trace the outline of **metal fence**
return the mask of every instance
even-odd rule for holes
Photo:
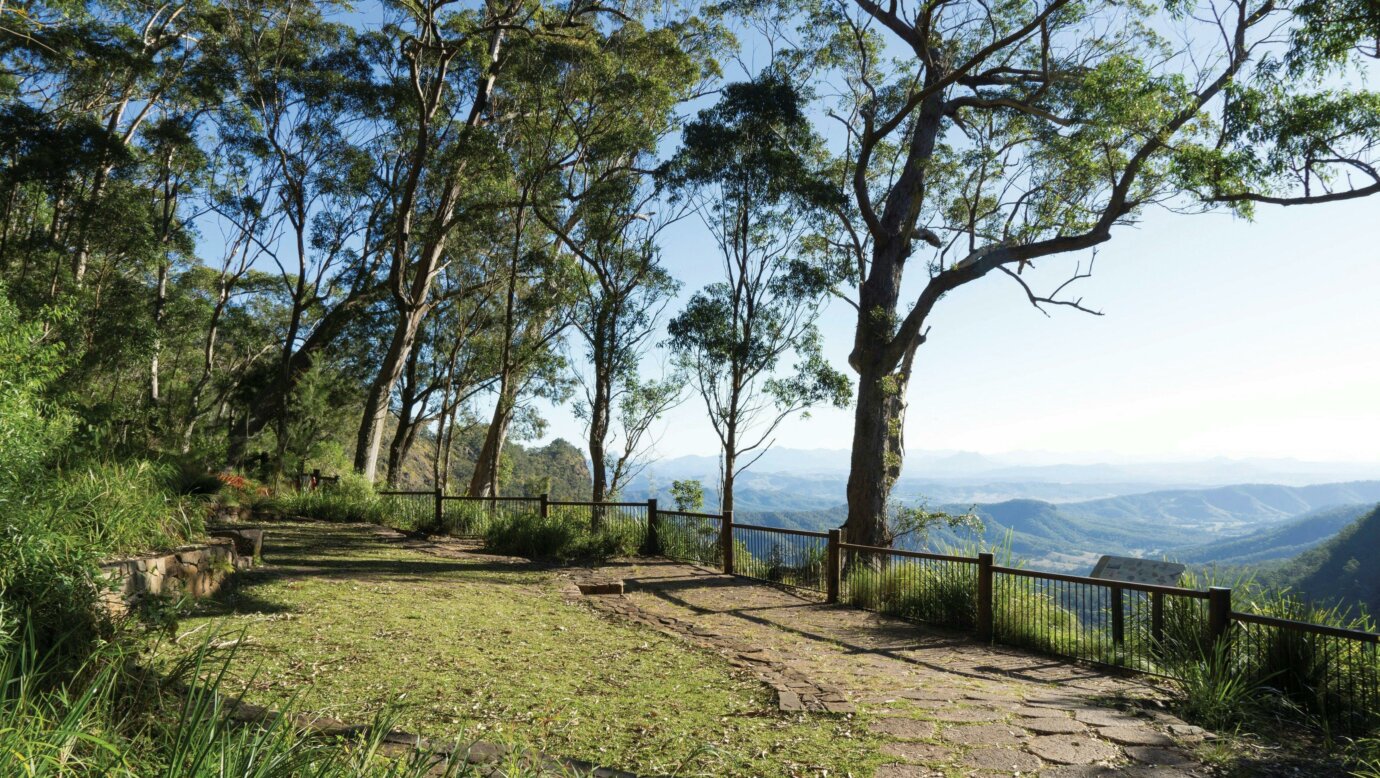
[[[1259,614],[1232,612],[1226,656],[1230,673],[1277,692],[1302,708],[1345,731],[1361,731],[1380,723],[1380,635]]]
[[[839,586],[839,600],[862,609],[884,613],[908,620],[964,629],[976,627],[979,582],[978,559],[972,558],[901,550],[840,543],[842,576]]]
[[[436,514],[436,491],[379,491],[379,495],[383,500],[388,511],[404,526],[428,526],[434,522]]]
[[[722,532],[723,517],[719,515],[684,511],[658,511],[656,531],[659,554],[671,559],[717,567],[723,564],[721,536]]]
[[[1273,616],[1234,611],[1229,588],[1201,590],[1114,581],[995,565],[992,554],[956,556],[843,543],[840,529],[824,533],[735,523],[732,515],[658,510],[655,501],[600,503],[549,500],[543,497],[473,498],[444,496],[434,491],[380,492],[400,518],[417,526],[440,526],[453,535],[476,537],[498,519],[521,514],[552,518],[624,537],[617,546],[722,569],[725,573],[822,594],[826,600],[915,621],[972,632],[981,641],[1014,646],[1056,656],[1179,679],[1208,667],[1274,690],[1311,714],[1345,730],[1357,731],[1380,722],[1380,635]]]
[[[992,566],[992,638],[997,642],[1083,661],[1127,668],[1159,675],[1172,675],[1184,658],[1206,656],[1211,641],[1216,639],[1209,591],[1109,581],[1086,577]]]
[[[487,529],[496,521],[520,515],[540,513],[543,500],[539,498],[519,497],[470,497],[441,495],[440,529],[446,533],[457,537],[474,538],[483,537]]]
[[[732,529],[734,573],[740,576],[825,594],[826,566],[829,538],[828,533],[787,529],[734,523]]]
[[[600,503],[573,501],[547,501],[547,515],[550,517],[579,524],[597,532],[607,532],[620,538],[615,545],[619,547],[644,549],[647,545],[649,517],[654,502],[604,502]]]

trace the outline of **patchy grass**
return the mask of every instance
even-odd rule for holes
[[[849,719],[822,715],[787,717],[776,711],[771,691],[755,680],[735,674],[719,657],[646,629],[605,619],[583,605],[564,602],[556,573],[501,559],[468,556],[443,558],[402,549],[357,526],[304,524],[274,526],[267,546],[270,565],[181,625],[181,632],[218,630],[232,638],[242,632],[229,689],[246,686],[249,701],[295,706],[349,721],[366,721],[378,710],[391,705],[404,729],[444,739],[463,731],[489,738],[516,738],[553,754],[581,758],[645,774],[870,775],[879,760],[876,739]]]

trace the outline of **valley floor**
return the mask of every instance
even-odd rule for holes
[[[375,527],[319,524],[274,524],[266,547],[267,565],[180,627],[181,632],[241,637],[232,660],[232,676],[252,702],[295,707],[349,721],[367,721],[381,709],[392,709],[399,727],[438,739],[514,740],[543,751],[644,774],[751,776],[1110,775],[1177,777],[1215,773],[1200,758],[1222,750],[1163,710],[1163,693],[1153,685],[1019,652],[993,649],[886,617],[806,599],[778,589],[663,560],[629,560],[593,569],[549,569],[511,558],[482,555],[457,542],[417,542]],[[573,579],[623,579],[628,594],[579,598]]]

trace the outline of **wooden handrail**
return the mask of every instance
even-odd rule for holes
[[[977,565],[979,561],[977,557],[968,557],[888,548],[846,543],[839,544],[842,549],[874,553],[886,554],[908,558],[912,558],[972,564]]]
[[[1137,583],[1042,571],[1036,571],[1009,567],[993,566],[994,573],[1080,584],[1093,585],[1109,588],[1131,590],[1174,596],[1180,596],[1201,599],[1208,599],[1209,595],[1207,591],[1152,584]]]

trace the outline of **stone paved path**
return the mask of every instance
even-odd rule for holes
[[[1147,683],[1036,655],[981,646],[967,639],[844,606],[831,606],[772,587],[678,563],[641,559],[608,564],[583,575],[626,582],[626,606],[607,603],[604,610],[624,611],[641,619],[675,625],[678,633],[722,651],[726,645],[748,646],[732,660],[764,663],[786,710],[794,706],[793,695],[806,690],[858,710],[867,727],[887,740],[883,751],[895,760],[877,771],[877,778],[950,775],[1126,776],[1130,778],[1176,778],[1207,774],[1188,749],[1206,734],[1161,711],[1164,693]]]

